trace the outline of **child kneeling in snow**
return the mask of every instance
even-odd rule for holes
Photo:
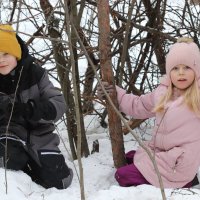
[[[34,58],[30,56],[27,48],[25,44],[18,35],[16,35],[13,29],[10,25],[0,25],[0,167],[4,167],[15,170],[22,170],[26,173],[31,176],[32,180],[46,188],[55,187],[59,189],[67,188],[71,183],[73,175],[72,170],[67,165],[58,147],[59,143],[59,139],[58,135],[53,133],[54,129],[54,123],[61,118],[65,111],[65,103],[63,95],[56,89],[50,81],[46,70],[34,63]]]
[[[166,77],[164,77],[159,86],[151,93],[139,96],[128,94],[122,88],[116,87],[119,106],[120,111],[135,118],[143,119],[155,117],[156,121],[154,132],[151,140],[145,143],[148,148],[155,157],[163,182],[165,188],[175,188],[188,187],[192,186],[195,181],[198,182],[196,177],[200,164],[200,54],[198,46],[189,38],[181,38],[171,47],[166,59]],[[127,162],[128,165],[121,167],[116,171],[115,178],[121,186],[128,186],[144,184],[150,184],[159,187],[159,181],[153,165],[145,150],[139,147],[139,149],[126,154]],[[106,90],[111,93],[113,88],[107,82],[103,82]],[[101,100],[105,96],[100,86],[98,89],[98,95]]]

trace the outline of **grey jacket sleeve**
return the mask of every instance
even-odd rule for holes
[[[38,85],[40,92],[40,96],[41,100],[48,100],[53,104],[55,108],[57,113],[56,115],[55,122],[59,120],[63,115],[64,114],[66,109],[66,105],[64,97],[62,93],[56,88],[54,86],[50,80],[49,79],[47,71],[46,70],[40,81]]]

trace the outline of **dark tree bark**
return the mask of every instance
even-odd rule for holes
[[[85,73],[84,85],[83,94],[83,100],[82,107],[83,113],[88,114],[92,113],[94,109],[93,104],[93,95],[94,97],[93,90],[93,85],[95,76],[94,71],[90,65],[90,63],[88,63],[88,66]],[[94,65],[97,66],[98,62],[99,64],[99,59],[95,58],[95,56],[93,52],[92,51],[92,47],[87,39],[84,34],[84,33],[80,27],[79,28],[79,34],[82,41],[84,45],[87,50],[87,52]]]
[[[190,0],[190,4],[193,5],[200,5],[200,0]]]
[[[76,149],[77,143],[77,129],[75,113],[75,107],[72,90],[71,87],[71,82],[69,77],[69,73],[71,69],[71,65],[67,61],[64,51],[65,51],[62,43],[54,41],[52,41],[54,56],[56,62],[56,66],[60,80],[62,89],[65,99],[67,106],[66,114],[67,120],[66,118],[69,140],[73,159],[77,159]],[[48,0],[40,0],[40,4],[45,16],[46,21],[48,22],[48,30],[50,37],[59,39],[61,35],[61,33],[57,31],[57,27],[55,25],[55,19],[53,11],[53,8]],[[88,155],[88,151],[89,152],[86,140],[84,140],[85,142],[83,146],[87,150],[85,154]],[[83,128],[84,130],[84,124],[83,126],[82,124]]]
[[[71,36],[72,48],[75,61],[75,69],[76,85],[77,95],[79,107],[80,117],[81,133],[81,153],[86,157],[90,154],[87,141],[85,130],[83,115],[82,107],[81,103],[80,86],[80,81],[78,65],[77,42],[77,38],[73,28],[72,30],[71,28]],[[76,1],[74,0],[70,0],[67,2],[70,2],[70,6],[68,10],[71,10],[70,14],[70,18],[71,24],[72,22],[75,27],[77,30],[79,26],[78,22],[77,13]]]

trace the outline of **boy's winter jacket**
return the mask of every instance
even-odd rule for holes
[[[138,96],[131,94],[126,94],[126,91],[118,87],[117,88],[117,94],[120,111],[128,115],[138,119],[143,119],[152,117],[156,118],[154,131],[151,140],[145,143],[153,155],[155,154],[156,160],[165,188],[178,188],[182,187],[191,181],[192,181],[198,171],[200,164],[200,118],[183,103],[183,97],[179,97],[175,100],[168,103],[164,113],[153,113],[152,111],[154,107],[165,93],[168,87],[162,84],[151,93],[144,95]],[[148,182],[155,186],[159,187],[159,182],[152,163],[146,152],[140,147],[135,153],[134,163],[139,170]]]
[[[37,154],[38,150],[42,150],[59,151],[57,146],[59,143],[59,139],[57,135],[52,133],[55,129],[54,127],[54,123],[61,118],[65,111],[66,107],[65,101],[63,96],[60,91],[57,90],[50,81],[47,74],[46,70],[35,64],[34,59],[29,55],[28,50],[26,46],[22,40],[17,35],[17,38],[22,50],[22,57],[17,66],[12,72],[7,75],[0,75],[0,99],[4,95],[9,96],[10,101],[14,101],[15,92],[19,79],[19,85],[17,90],[15,102],[20,103],[26,103],[31,100],[35,105],[33,112],[34,113],[33,117],[27,117],[13,115],[9,128],[9,133],[13,134],[19,137],[23,141],[27,142],[27,150],[33,157],[37,162]],[[5,133],[8,121],[8,117],[6,113],[0,112],[0,133]],[[21,112],[24,112],[21,106]],[[35,119],[34,117],[38,118],[39,120]],[[20,113],[20,110],[17,111]]]

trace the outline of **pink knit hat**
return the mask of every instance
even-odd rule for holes
[[[188,43],[186,42],[178,42],[174,44],[173,44],[170,49],[169,52],[166,57],[166,76],[165,80],[162,80],[161,83],[163,82],[166,85],[169,80],[170,82],[170,72],[172,69],[174,67],[180,64],[184,64],[184,65],[188,66],[193,69],[196,75],[197,79],[200,79],[200,52],[198,46],[193,42]]]

